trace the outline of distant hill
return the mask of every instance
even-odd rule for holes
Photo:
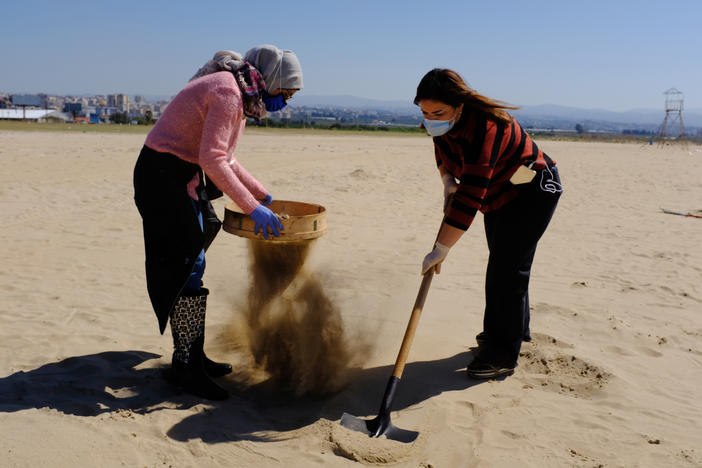
[[[356,109],[383,110],[391,110],[399,112],[415,113],[419,112],[418,107],[413,104],[411,100],[404,101],[400,100],[377,100],[347,95],[320,96],[310,95],[302,93],[296,94],[291,103],[292,105],[301,106],[338,107]]]
[[[572,129],[576,123],[580,123],[591,129],[620,130],[627,128],[642,128],[654,130],[661,124],[665,115],[663,109],[634,109],[620,112],[601,109],[588,109],[548,104],[524,106],[516,111],[512,112],[515,117],[531,126],[541,126]],[[301,94],[296,96],[290,105],[300,106],[379,110],[391,111],[402,114],[419,114],[419,109],[409,100],[405,101],[395,100],[377,100],[347,95],[321,96]],[[690,129],[702,128],[702,109],[683,110],[683,118],[685,126]]]
[[[597,109],[589,109],[552,105],[538,105],[536,106],[526,106],[512,113],[518,118],[525,117],[564,119],[578,121],[597,121],[621,124],[660,125],[665,117],[664,109],[636,109],[620,112]],[[695,127],[702,127],[702,110],[683,110],[683,121],[686,126]]]

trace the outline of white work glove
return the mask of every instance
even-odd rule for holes
[[[444,185],[444,189],[443,193],[444,197],[444,213],[447,208],[452,195],[457,191],[458,185],[453,175],[447,173],[442,176],[442,181]]]
[[[439,274],[441,269],[441,264],[444,260],[449,252],[450,248],[436,241],[434,248],[430,253],[426,255],[423,261],[422,268],[422,275],[426,274],[434,266],[436,274]]]

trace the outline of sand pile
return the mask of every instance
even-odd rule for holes
[[[358,336],[351,337],[345,329],[339,308],[327,293],[319,276],[303,268],[313,241],[275,243],[263,241],[249,240],[250,275],[251,281],[246,305],[235,305],[237,320],[228,328],[229,340],[235,343],[245,343],[256,367],[242,372],[254,374],[262,369],[280,388],[299,396],[310,394],[324,394],[339,390],[346,382],[346,370],[351,366],[361,365],[370,354],[371,345]]]

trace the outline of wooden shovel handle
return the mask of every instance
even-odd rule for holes
[[[435,268],[431,267],[428,272],[424,274],[403,340],[392,375],[400,380],[406,363],[415,333],[418,326],[424,304],[435,272]],[[436,236],[435,243],[437,242],[446,217],[444,217]],[[454,194],[451,194],[448,199],[448,205],[452,201]]]
[[[400,379],[402,375],[408,356],[415,333],[418,326],[422,311],[429,289],[432,280],[434,275],[434,268],[430,268],[428,272],[423,277],[409,322],[406,330],[393,372],[393,376]]]

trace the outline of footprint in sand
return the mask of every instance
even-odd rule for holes
[[[367,171],[361,168],[358,168],[353,171],[347,174],[351,177],[356,178],[354,179],[366,180],[371,179],[378,178],[378,176]]]
[[[608,381],[611,375],[605,371],[567,352],[573,346],[550,336],[541,334],[534,334],[532,342],[525,343],[520,354],[520,372],[530,388],[537,388],[578,398],[588,398],[599,392]]]

